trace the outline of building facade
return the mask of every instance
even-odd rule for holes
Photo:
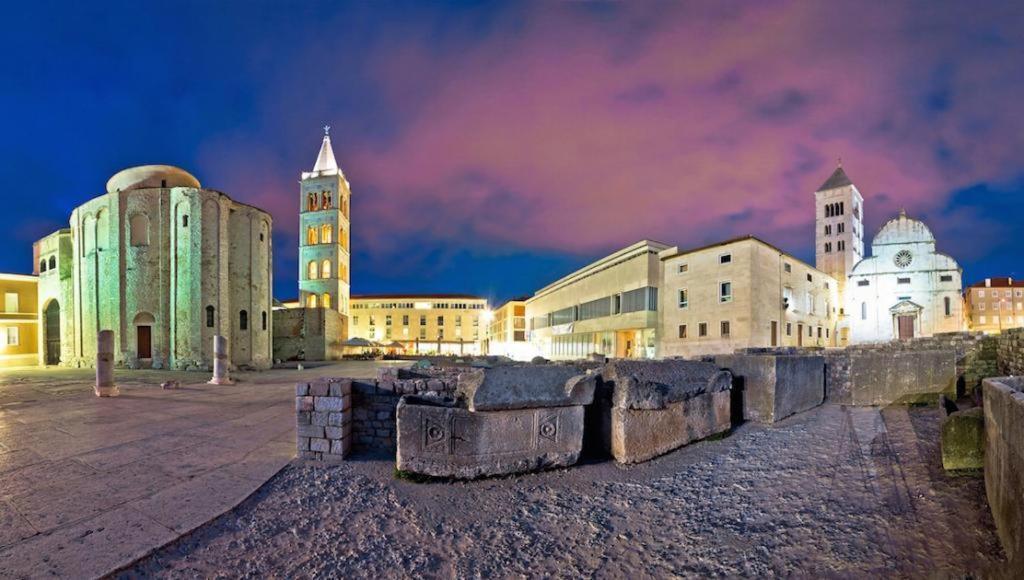
[[[351,296],[351,313],[348,323],[348,338],[362,338],[383,344],[400,343],[405,354],[475,355],[480,354],[488,310],[487,299],[477,296],[462,294],[384,294]]]
[[[526,308],[526,298],[509,300],[496,309],[491,313],[483,349],[484,354],[509,357],[515,360],[527,361],[539,355],[539,351],[533,347],[527,339]]]
[[[231,200],[225,193],[205,188],[188,172],[171,166],[155,165],[130,168],[115,174],[107,183],[107,192],[73,210],[69,227],[37,241],[34,249],[39,271],[38,306],[41,337],[40,363],[90,367],[95,361],[98,330],[114,330],[116,364],[186,369],[211,366],[213,335],[226,336],[232,364],[267,369],[271,364],[271,330],[272,219],[265,211]]]
[[[0,296],[2,300],[0,314],[0,368],[22,366],[36,366],[39,362],[40,343],[41,337],[38,310],[38,277],[34,276],[14,274],[0,274]]]
[[[568,360],[586,357],[593,353],[622,358],[653,358],[657,356],[658,294],[661,277],[658,253],[668,248],[667,244],[643,239],[560,279],[538,291],[526,301],[526,314],[530,343],[546,358]]]
[[[983,280],[966,288],[965,299],[967,322],[970,330],[994,334],[1010,328],[1024,327],[1024,281],[1018,280],[1008,277],[996,277]]]
[[[662,273],[659,314],[659,355],[690,357],[701,355],[730,353],[739,348],[781,346],[835,346],[839,304],[837,279],[752,236],[747,236],[696,249],[683,251],[676,247],[661,251]]]
[[[899,216],[888,221],[872,240],[871,255],[855,265],[847,282],[846,310],[850,315],[851,342],[856,343],[894,340],[964,330],[965,322],[963,309],[961,271],[956,261],[936,250],[936,241],[931,231],[923,222],[909,218],[902,211]]]
[[[301,173],[300,196],[299,299],[304,307],[333,309],[344,315],[349,315],[350,278],[350,185],[342,172],[338,167],[326,128],[318,156],[312,171]]]
[[[815,193],[815,265],[818,270],[832,277],[838,286],[839,308],[838,345],[843,346],[849,342],[849,318],[845,312],[846,282],[855,265],[864,257],[863,226],[863,197],[840,165]]]

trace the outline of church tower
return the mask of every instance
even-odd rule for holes
[[[309,308],[331,308],[347,316],[349,312],[350,278],[350,255],[349,250],[350,232],[349,211],[351,194],[349,184],[336,162],[327,125],[318,156],[312,171],[302,173],[300,185],[299,276],[300,305]]]
[[[840,163],[832,174],[815,192],[816,202],[815,267],[837,279],[839,298],[839,321],[840,343],[844,345],[848,332],[848,318],[845,311],[847,279],[853,268],[864,256],[863,229],[863,198],[857,188],[848,177]]]

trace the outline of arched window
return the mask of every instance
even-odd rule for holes
[[[44,259],[40,261],[39,268],[40,273],[45,272],[46,272],[47,268],[47,263],[45,259]]]
[[[944,297],[944,305],[945,315],[947,316],[951,316],[951,301],[950,297],[946,296],[948,297]]]
[[[241,310],[239,314],[239,326],[240,330],[248,330],[248,314],[246,310]]]
[[[209,305],[205,308],[206,320],[206,326],[210,328],[214,327],[215,321],[215,309],[213,305]]]
[[[314,191],[308,194],[307,207],[307,211],[316,211],[318,208],[318,204],[317,195]]]
[[[133,246],[144,246],[149,244],[149,218],[144,214],[139,213],[133,215],[129,220],[129,231],[130,244]]]
[[[268,322],[268,315],[266,311],[262,311],[262,330],[266,331],[267,330]]]
[[[52,270],[56,268],[56,257],[52,255],[49,259],[48,268],[50,270]]]
[[[307,308],[317,308],[317,295],[311,293],[307,295],[306,304]]]
[[[867,318],[867,304],[866,302],[862,302],[861,307],[861,316],[862,320],[866,320]]]
[[[327,279],[331,278],[331,261],[326,259],[322,261],[320,275],[322,279]]]
[[[315,245],[318,243],[317,236],[317,229],[314,225],[307,228],[307,245]]]
[[[330,308],[331,306],[331,295],[328,293],[326,293],[322,295],[322,307],[325,308]]]
[[[332,197],[332,193],[326,190],[321,193],[322,201],[321,208],[325,210],[331,208]]]
[[[321,234],[320,236],[322,243],[328,244],[333,242],[333,229],[332,225],[328,224],[324,224],[321,228]]]
[[[315,261],[309,261],[307,268],[307,279],[312,280],[318,279],[318,263]]]
[[[844,202],[840,202],[839,205],[839,215],[844,215],[845,211]]]

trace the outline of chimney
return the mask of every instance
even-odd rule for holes
[[[985,281],[985,286],[987,287],[991,287],[991,278],[986,278]]]

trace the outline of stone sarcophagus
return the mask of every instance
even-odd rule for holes
[[[602,383],[599,395],[601,429],[605,447],[619,463],[633,463],[645,461],[690,443],[731,429],[730,402],[731,374],[708,362],[674,360],[658,361],[615,360],[607,364],[602,372]]]
[[[451,399],[404,396],[397,407],[398,440],[397,466],[399,470],[441,477],[468,478],[533,471],[543,468],[572,465],[578,460],[582,447],[584,411],[582,406],[518,409],[484,412],[475,412],[459,406]]]
[[[822,404],[825,398],[825,359],[822,355],[808,354],[738,353],[730,355],[715,356],[715,365],[730,371],[733,376],[733,388],[739,391],[735,400],[742,401],[742,409],[732,409],[736,413],[742,412],[743,419],[766,423],[773,423],[795,414],[808,410]]]

